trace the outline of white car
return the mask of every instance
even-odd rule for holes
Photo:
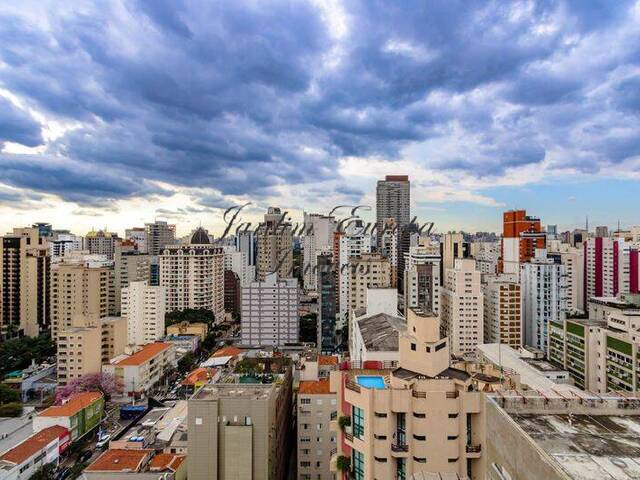
[[[102,436],[96,444],[96,448],[99,449],[104,448],[109,442],[111,437],[112,436],[108,434],[103,436]]]

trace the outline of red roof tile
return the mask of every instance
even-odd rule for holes
[[[72,416],[104,396],[101,392],[82,392],[73,395],[62,405],[49,407],[38,414],[38,416],[57,417],[68,417]]]
[[[44,429],[30,437],[6,452],[0,458],[2,460],[19,465],[46,447],[50,443],[57,438],[61,438],[70,432],[64,427],[55,425]]]
[[[319,365],[327,366],[328,365],[337,365],[338,363],[338,356],[333,356],[321,355],[318,357],[318,361]]]
[[[122,472],[126,471],[133,472],[138,472],[144,466],[145,462],[154,451],[151,450],[108,449],[101,455],[90,465],[85,470],[88,472]]]
[[[150,471],[162,471],[167,470],[176,471],[184,461],[187,457],[184,455],[173,454],[167,453],[162,453],[156,455],[152,460],[150,464]]]
[[[115,364],[121,366],[136,366],[141,365],[150,360],[161,352],[171,347],[169,343],[159,342],[145,345],[142,349],[126,358],[122,359]]]
[[[230,357],[236,356],[244,352],[242,351],[244,350],[234,347],[229,346],[222,348],[215,352],[211,357],[221,357],[232,356]]]
[[[300,381],[298,394],[330,394],[330,388],[329,379],[322,379],[315,381]]]
[[[206,382],[209,378],[213,378],[217,372],[217,369],[213,368],[205,368],[201,367],[196,369],[189,373],[181,383],[181,385],[190,386],[196,385],[198,383],[202,382]]]

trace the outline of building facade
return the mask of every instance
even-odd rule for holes
[[[378,240],[378,246],[380,246],[385,219],[395,219],[395,225],[399,228],[410,223],[410,184],[409,177],[405,175],[387,175],[384,180],[377,181],[376,196],[376,232]]]
[[[391,287],[391,265],[389,260],[379,254],[366,253],[358,257],[353,257],[349,259],[348,272],[349,270],[349,306],[351,310],[357,310],[366,308],[367,304],[367,290],[371,288],[387,288]]]
[[[157,256],[168,246],[173,245],[176,243],[175,225],[171,225],[164,221],[156,221],[153,223],[149,223],[145,224],[145,234],[146,248],[148,255]]]
[[[303,261],[302,265],[303,271],[303,285],[305,289],[314,291],[318,289],[317,280],[317,259],[318,255],[331,253],[333,245],[333,236],[337,226],[335,217],[318,214],[309,214],[304,211],[304,230],[302,240],[302,245]]]
[[[161,340],[165,334],[166,292],[165,287],[157,286],[150,286],[147,281],[134,281],[122,290],[122,317],[126,319],[128,344],[133,345],[143,345]]]
[[[260,281],[264,281],[267,275],[277,271],[279,278],[290,278],[293,274],[293,241],[291,224],[285,220],[286,212],[282,213],[280,209],[276,207],[270,207],[264,217],[264,222],[260,223],[256,233],[257,252],[256,267],[256,278]]]
[[[504,344],[516,349],[522,347],[522,301],[520,284],[511,280],[503,275],[488,276],[482,286],[484,309],[484,343],[497,343]]]

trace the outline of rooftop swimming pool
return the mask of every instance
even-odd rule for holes
[[[357,384],[365,388],[378,389],[385,389],[385,384],[383,376],[365,375],[358,375],[356,379]]]

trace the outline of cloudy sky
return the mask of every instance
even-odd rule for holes
[[[374,204],[375,181],[387,174],[411,175],[413,211],[421,220],[434,220],[440,229],[497,230],[502,209],[520,207],[564,228],[582,225],[587,213],[594,224],[640,224],[640,1],[602,0],[491,2],[446,1],[241,1],[155,0],[89,1],[24,0],[0,3],[0,229],[42,220],[83,233],[93,226],[119,230],[161,217],[177,223],[181,234],[200,224],[219,230],[222,207],[252,201],[248,216],[255,215],[268,205],[279,205],[298,215],[302,209],[326,213],[336,204]]]

